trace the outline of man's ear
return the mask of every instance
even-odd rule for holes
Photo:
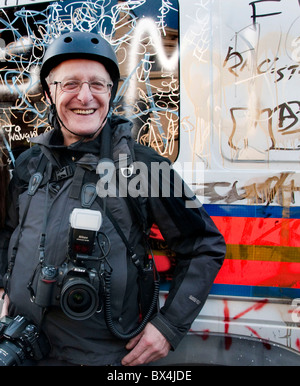
[[[45,94],[46,100],[50,105],[51,103],[51,101],[48,93],[46,91]]]
[[[49,87],[48,90],[44,90],[44,94],[46,98],[46,100],[49,104],[50,105],[54,104],[53,103],[53,102],[50,90],[49,91]]]

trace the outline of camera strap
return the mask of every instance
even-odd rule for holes
[[[41,267],[44,262],[45,258],[45,246],[46,234],[46,230],[48,215],[49,207],[48,209],[49,203],[48,205],[49,197],[49,182],[48,180],[46,187],[46,196],[45,203],[44,216],[41,235],[40,234],[39,255],[39,262],[34,270],[32,275],[27,285],[27,289],[28,289],[30,293],[30,297],[32,300],[35,296],[32,286],[32,284],[38,268],[40,265]]]
[[[97,199],[99,198],[100,204],[105,213],[113,225],[119,235],[124,243],[127,249],[129,256],[141,275],[143,274],[143,267],[141,262],[132,248],[123,232],[118,223],[106,205],[104,209],[103,207],[103,203],[98,196]]]
[[[35,173],[31,177],[28,184],[27,196],[27,200],[22,218],[19,226],[19,230],[17,238],[15,243],[12,249],[12,253],[10,259],[8,263],[8,267],[5,278],[6,284],[5,282],[4,293],[6,294],[8,289],[8,285],[12,272],[14,266],[19,244],[20,239],[23,228],[24,223],[29,209],[32,198],[38,189],[41,184],[43,180],[43,175],[48,163],[48,159],[43,155],[40,160],[37,168]]]

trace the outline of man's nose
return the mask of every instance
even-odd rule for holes
[[[85,104],[91,100],[93,99],[93,94],[92,94],[88,83],[87,82],[83,82],[81,86],[81,88],[77,96],[77,99],[81,101],[84,105]]]

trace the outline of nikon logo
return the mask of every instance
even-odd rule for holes
[[[90,239],[88,237],[83,235],[79,235],[77,238],[77,240],[84,241],[88,240],[87,241]]]

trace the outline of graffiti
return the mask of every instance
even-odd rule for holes
[[[228,204],[239,202],[246,200],[247,204],[263,204],[268,205],[272,203],[275,203],[281,206],[289,206],[295,203],[295,193],[300,191],[300,186],[297,186],[293,177],[293,173],[282,173],[278,176],[267,177],[269,178],[260,182],[258,180],[238,187],[238,182],[237,180],[232,183],[224,181],[222,182],[218,182],[204,183],[202,188],[197,188],[195,191],[196,194],[205,197],[209,203],[218,203],[222,202]]]
[[[262,299],[254,303],[250,306],[238,313],[231,317],[230,310],[231,308],[228,300],[224,299],[223,301],[224,325],[224,329],[225,349],[228,350],[231,348],[232,342],[232,338],[230,333],[230,329],[231,323],[243,318],[247,314],[250,318],[249,313],[254,312],[255,314],[263,310],[267,307],[269,303],[269,299]],[[250,331],[250,335],[255,337],[259,339],[267,350],[271,350],[271,339],[262,337],[257,330],[257,328],[252,327],[245,322],[244,328]],[[292,313],[292,318],[295,319],[294,323],[298,323],[300,319],[296,316],[298,309],[287,310],[287,314]],[[291,347],[291,342],[289,341],[291,337],[289,332],[287,328],[285,337],[287,340],[287,346]],[[299,304],[299,299],[294,299],[292,302],[292,308]],[[296,338],[295,343],[295,347],[299,352],[299,338]],[[204,334],[207,335],[207,329]]]
[[[269,143],[265,142],[265,150],[278,149],[285,149],[290,148],[290,145],[281,145],[281,140],[277,138],[279,133],[283,136],[299,133],[300,129],[298,123],[299,122],[298,115],[300,111],[300,101],[289,101],[278,105],[274,109],[266,108],[261,110],[257,110],[255,117],[251,116],[251,111],[247,108],[230,108],[230,114],[232,121],[232,131],[229,137],[228,142],[229,146],[235,150],[241,149],[235,142],[236,131],[240,130],[238,119],[242,120],[242,123],[245,120],[249,121],[249,127],[252,127],[254,130],[259,128],[264,130],[268,133]],[[249,138],[243,140],[244,146],[248,146]],[[300,144],[297,143],[297,148],[299,148]],[[277,129],[277,137],[276,134],[276,127]],[[236,115],[240,112],[239,116]]]
[[[257,0],[249,3],[249,4],[252,8],[252,13],[251,18],[253,19],[253,23],[255,24],[259,18],[269,17],[271,16],[278,15],[279,15],[283,12],[273,12],[261,14],[258,13],[258,7],[259,3],[272,3],[279,2],[282,0]]]
[[[222,139],[222,154],[232,162],[239,161],[262,161],[269,162],[273,160],[271,153],[299,149],[299,110],[300,102],[296,92],[300,74],[299,61],[299,37],[296,29],[299,28],[299,2],[289,2],[295,12],[286,13],[285,0],[261,0],[248,3],[248,16],[253,22],[248,25],[246,6],[245,11],[244,25],[237,23],[234,35],[228,33],[228,45],[224,47],[224,55],[222,61],[222,68],[224,97],[222,111]],[[274,22],[283,28],[274,30]],[[291,152],[285,156],[291,161]]]
[[[177,44],[178,40],[178,7],[177,0],[161,0],[153,2],[151,9],[145,0],[120,2],[116,0],[102,0],[81,2],[68,0],[61,2],[41,2],[33,1],[25,7],[0,8],[0,94],[1,98],[0,109],[0,120],[1,130],[13,152],[21,151],[28,147],[30,138],[50,129],[48,122],[48,107],[41,89],[39,79],[39,68],[46,48],[53,39],[63,33],[70,31],[89,31],[101,34],[111,43],[115,50],[120,64],[121,78],[120,86],[115,100],[114,111],[119,114],[123,114],[134,122],[133,134],[136,139],[154,148],[163,154],[175,159],[177,151],[179,108],[178,62]],[[150,17],[140,17],[148,13]]]
[[[269,306],[269,299],[262,299],[257,301],[238,312],[237,311],[231,301],[223,298],[223,321],[224,348],[226,352],[231,349],[233,344],[233,336],[237,336],[231,332],[232,324],[236,329],[236,326],[239,322],[242,329],[239,334],[245,336],[249,335],[249,336],[257,338],[263,345],[266,350],[271,350],[271,339],[262,337],[258,331],[260,318],[259,313]],[[208,328],[204,328],[200,333],[193,329],[190,331],[193,333],[200,336],[204,340],[208,340],[210,336],[211,330]],[[248,323],[253,317],[257,322],[255,327],[253,327]],[[299,351],[299,338],[296,338],[295,346]],[[286,338],[291,338],[288,335],[288,328],[286,331]],[[289,342],[289,347],[291,346],[291,342]]]
[[[276,84],[277,83],[284,79],[290,80],[297,76],[300,72],[299,64],[289,65],[277,69],[276,62],[280,59],[277,57],[273,59],[264,59],[257,65],[256,70],[257,76],[263,75],[268,73],[273,74],[275,73],[278,77],[273,79]],[[243,54],[239,52],[233,51],[233,47],[229,46],[228,51],[225,58],[223,63],[223,67],[229,69],[227,70],[237,78],[241,76],[242,72],[247,68],[248,64],[248,59],[243,57]],[[295,51],[292,55],[296,55]],[[236,84],[240,83],[237,80]]]

